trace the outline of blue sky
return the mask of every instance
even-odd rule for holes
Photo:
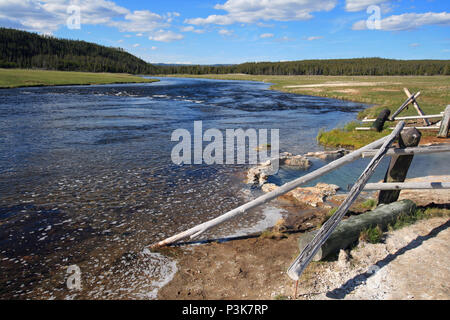
[[[201,0],[129,1],[117,0],[0,0],[0,26],[17,28],[72,39],[79,39],[115,47],[121,47],[147,61],[155,63],[192,63],[196,64],[239,63],[250,61],[279,61],[309,59],[369,57],[379,57],[403,59],[450,59],[450,1],[421,0]],[[77,16],[81,19],[78,30]]]

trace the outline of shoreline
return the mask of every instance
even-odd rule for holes
[[[285,272],[294,255],[298,251],[297,240],[299,235],[321,225],[326,218],[329,209],[323,207],[306,209],[294,204],[280,204],[278,199],[277,207],[285,209],[285,222],[288,226],[287,231],[281,233],[273,228],[263,232],[221,243],[215,242],[204,244],[200,247],[185,247],[167,248],[162,251],[177,260],[178,270],[172,281],[158,291],[158,298],[163,300],[170,299],[200,299],[204,300],[217,299],[291,299],[292,283]],[[334,283],[338,287],[352,277],[354,273],[367,265],[367,261],[363,261],[363,266],[357,264],[361,262],[357,260],[351,260],[346,264],[347,270],[343,274],[339,261],[329,261],[314,263],[308,268],[304,276],[304,284],[297,299],[325,299],[330,298],[323,293],[315,293],[316,289],[323,291],[327,281],[323,274],[337,268],[343,281]],[[381,300],[389,295],[378,295],[372,290],[365,288],[365,291],[349,298],[365,299],[370,295]],[[439,139],[425,135],[420,144],[435,143],[450,143],[449,139]],[[422,207],[430,206],[430,201],[424,201],[424,198],[436,200],[437,199],[417,194],[409,197],[418,200]],[[410,227],[422,230],[429,226],[428,220],[421,220]],[[355,206],[360,208],[365,204],[362,202],[376,193],[372,192],[362,197]],[[446,223],[445,217],[440,220],[433,220],[433,226]],[[338,204],[342,199],[342,195],[338,195],[330,201]],[[399,230],[387,236],[395,239],[396,235],[405,231]],[[279,84],[270,85],[270,90],[278,90]],[[251,79],[223,79],[219,80],[230,80],[259,81]],[[361,243],[357,248],[364,248],[367,244]],[[442,292],[437,291],[436,296],[442,296]],[[193,76],[187,78],[206,78]],[[289,228],[294,224],[295,230]],[[397,280],[395,275],[390,279]],[[448,207],[448,199],[445,205]],[[393,292],[399,296],[399,292]],[[318,281],[314,280],[318,276]]]
[[[399,257],[400,263],[388,261],[385,265],[378,264],[397,252],[403,252],[404,247],[409,248],[408,242],[418,236],[425,236],[437,228],[443,229],[450,222],[449,196],[442,197],[444,190],[438,191],[430,190],[429,202],[424,200],[423,192],[410,192],[399,199],[409,198],[415,202],[421,210],[434,212],[428,216],[385,233],[380,243],[373,244],[362,240],[352,248],[345,250],[346,256],[344,260],[334,257],[318,262],[312,262],[302,277],[297,297],[292,297],[295,283],[286,274],[287,268],[299,252],[298,239],[301,235],[318,227],[323,223],[327,212],[322,206],[302,215],[298,213],[298,207],[285,204],[289,209],[287,216],[291,221],[285,221],[285,226],[296,225],[295,230],[288,227],[276,230],[277,226],[267,232],[234,239],[224,242],[214,241],[195,246],[178,246],[162,248],[157,251],[175,260],[177,264],[177,272],[171,281],[160,289],[157,298],[161,300],[211,300],[222,299],[245,300],[266,300],[353,299],[389,299],[393,296],[397,299],[433,299],[448,298],[448,291],[444,291],[438,280],[447,276],[436,276],[432,270],[427,281],[431,290],[414,287],[414,280],[417,275],[405,269],[403,259]],[[389,272],[389,277],[383,278],[381,284],[387,289],[381,292],[371,284],[370,274],[361,285],[352,286],[352,279],[364,274],[374,266],[380,266]],[[438,242],[428,241],[413,248],[417,253],[409,257],[406,263],[419,265],[423,263],[424,253],[439,247],[442,239]],[[447,265],[449,257],[440,255],[441,265]],[[371,210],[361,207],[363,199],[353,206],[363,211]],[[338,195],[331,200],[339,204],[343,199],[342,195]],[[428,178],[449,180],[449,175]],[[446,230],[445,239],[449,239],[450,233]],[[371,197],[375,193],[367,193],[364,197]],[[428,254],[426,258],[430,259],[433,255]],[[412,298],[410,290],[415,291]]]
[[[33,88],[71,86],[86,86],[97,85],[120,84],[137,84],[158,82],[160,80],[154,79],[149,79],[142,77],[146,75],[139,76],[123,73],[98,73],[88,72],[66,71],[45,70],[31,69],[8,69],[0,68],[0,89]]]

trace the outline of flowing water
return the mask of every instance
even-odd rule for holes
[[[321,150],[314,140],[320,128],[329,129],[352,120],[363,105],[356,103],[270,91],[267,84],[252,82],[162,78],[160,82],[147,84],[29,88],[0,90],[0,298],[100,298],[152,299],[177,270],[172,258],[149,251],[146,246],[239,206],[258,194],[243,183],[245,165],[174,165],[171,160],[171,151],[176,143],[171,141],[172,131],[181,128],[193,131],[194,121],[201,120],[205,131],[209,128],[225,129],[280,128],[280,150],[298,153]],[[257,231],[272,225],[283,213],[275,207],[268,205],[213,230],[205,237],[223,237]],[[361,160],[320,180],[344,186],[355,181],[368,160]],[[77,264],[81,271],[81,291],[71,291],[65,286],[70,277],[66,267]],[[280,184],[306,173],[302,171],[282,169],[274,181]],[[434,156],[435,169],[445,164],[445,158]],[[416,162],[422,174],[433,169]],[[314,159],[312,170],[323,165],[322,161]],[[382,177],[383,167],[374,179]]]

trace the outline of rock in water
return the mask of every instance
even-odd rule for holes
[[[279,158],[272,159],[265,162],[259,165],[248,170],[247,177],[247,183],[261,186],[265,184],[268,180],[269,176],[275,173],[272,166],[272,163],[278,161],[280,165],[284,165],[304,170],[308,169],[312,164],[310,160],[300,155],[294,155],[290,153],[282,153]]]
[[[281,154],[280,153],[279,161],[280,165],[295,167],[299,169],[303,169],[305,170],[310,168],[312,164],[310,160],[303,156],[299,155],[294,155],[290,153],[286,152]]]
[[[348,154],[351,151],[349,151],[345,149],[340,149],[338,150],[332,151],[312,152],[306,154],[305,156],[308,157],[314,157],[326,161],[336,160]]]
[[[323,204],[327,197],[335,195],[340,188],[336,185],[325,184],[323,183],[318,183],[315,187],[297,188],[282,196],[279,198],[293,202],[297,202],[309,205],[309,206],[316,207],[320,204]],[[275,190],[279,187],[274,184],[264,184],[262,187],[263,192],[267,193]]]

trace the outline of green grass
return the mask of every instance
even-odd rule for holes
[[[0,88],[30,87],[31,86],[50,86],[73,85],[109,84],[120,83],[145,83],[157,81],[152,79],[144,79],[144,78],[127,74],[99,73],[75,72],[54,71],[36,70],[14,69],[0,69]]]
[[[402,215],[397,219],[395,223],[389,226],[389,230],[397,230],[407,226],[415,223],[418,221],[425,219],[429,219],[435,217],[450,217],[450,209],[426,208],[428,209],[418,209],[412,214],[408,214]]]
[[[363,231],[360,235],[359,240],[362,241],[374,244],[379,243],[382,241],[383,233],[383,231],[380,226],[376,226],[376,227],[369,228]]]
[[[178,77],[207,78],[212,79],[258,81],[272,83],[271,89],[291,93],[324,97],[359,102],[371,106],[358,113],[358,120],[366,116],[375,118],[383,108],[389,108],[393,114],[407,98],[403,90],[406,86],[412,94],[420,91],[421,95],[418,99],[420,106],[426,114],[436,114],[442,112],[450,102],[450,76],[273,76],[234,74],[226,75],[174,75]],[[380,133],[372,131],[354,131],[355,126],[363,126],[356,121],[342,128],[337,128],[327,132],[320,131],[317,138],[320,144],[335,147],[359,148],[389,134],[392,130],[386,129],[394,123],[386,123],[385,130]],[[415,108],[411,107],[402,112],[400,116],[417,115]],[[300,86],[303,85],[314,85],[314,87],[306,87],[289,88],[289,86]],[[336,86],[321,87],[320,85],[329,85],[331,84]],[[434,134],[427,131],[424,135]]]
[[[371,210],[375,208],[377,204],[377,201],[374,199],[367,199],[366,201],[361,204],[361,206],[365,209],[371,209]]]
[[[413,224],[421,220],[428,219],[435,217],[450,217],[450,209],[428,208],[426,209],[418,209],[413,212],[409,214],[403,214],[398,217],[396,221],[388,226],[388,230],[391,231],[397,230]],[[379,225],[375,227],[369,228],[361,232],[359,240],[362,241],[374,244],[382,242],[383,238],[384,230],[381,229]]]

